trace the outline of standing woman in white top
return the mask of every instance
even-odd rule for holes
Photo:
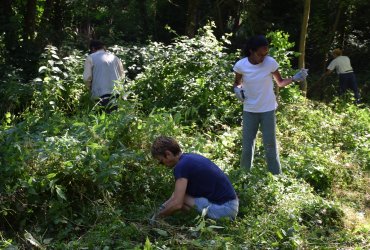
[[[268,55],[269,48],[267,39],[260,34],[259,36],[254,36],[247,40],[246,49],[246,57],[238,61],[233,68],[235,74],[234,91],[239,100],[243,101],[243,133],[242,146],[241,167],[249,171],[252,166],[256,136],[259,126],[261,126],[264,146],[268,169],[272,174],[281,174],[281,169],[276,139],[276,120],[275,111],[277,107],[276,97],[274,93],[274,89],[273,77],[279,87],[283,87],[295,81],[301,81],[305,79],[307,75],[307,70],[302,70],[291,78],[283,79],[278,69],[279,66],[275,59]]]
[[[117,105],[112,105],[112,100],[117,97],[112,95],[114,90],[115,82],[124,78],[124,71],[123,66],[121,61],[118,57],[113,54],[106,51],[104,45],[101,41],[97,40],[92,40],[90,43],[90,50],[91,54],[87,57],[84,65],[84,69],[83,78],[87,88],[91,91],[91,98],[97,101],[99,106],[104,106],[105,112],[109,113],[112,111],[117,109]]]
[[[320,80],[325,77],[332,73],[335,70],[339,77],[339,95],[342,95],[349,89],[353,90],[356,101],[354,102],[359,103],[360,101],[360,97],[356,78],[351,65],[349,57],[345,56],[342,55],[342,50],[341,50],[337,48],[333,50],[332,54],[334,58],[330,63],[327,68],[327,70]]]

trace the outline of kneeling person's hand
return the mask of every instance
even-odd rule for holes
[[[159,213],[166,207],[162,204],[155,212],[151,217],[149,220],[149,224],[152,225],[156,224]]]

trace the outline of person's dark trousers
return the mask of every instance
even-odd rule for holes
[[[357,82],[355,75],[353,72],[349,72],[351,73],[347,73],[339,74],[339,94],[342,95],[349,89],[353,90],[355,97],[355,98],[357,102],[360,98]]]
[[[116,94],[118,95],[106,94],[102,96],[101,96],[98,102],[98,105],[102,107],[102,111],[106,112],[108,114],[118,109],[118,107],[115,101],[119,96],[120,95]]]

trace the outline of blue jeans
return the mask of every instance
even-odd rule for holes
[[[354,93],[356,100],[359,100],[360,98],[357,82],[355,75],[353,72],[349,72],[351,73],[347,73],[339,74],[339,94],[342,95],[346,92],[347,89],[351,89]]]
[[[198,212],[202,213],[203,209],[207,209],[207,217],[211,218],[212,219],[217,219],[215,220],[225,217],[229,217],[227,218],[233,219],[237,216],[239,204],[239,200],[237,199],[229,201],[219,205],[220,204],[215,204],[211,202],[206,198],[201,197],[199,198],[195,198],[195,208],[196,208]]]
[[[281,169],[276,139],[276,121],[275,110],[267,112],[259,113],[255,113],[244,111],[243,114],[243,131],[242,148],[241,167],[246,169],[248,172],[251,169],[253,161],[256,137],[260,124],[261,128],[263,137],[263,143],[265,151],[265,155],[267,162],[268,170],[273,174],[281,174]]]

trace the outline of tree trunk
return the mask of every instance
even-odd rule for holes
[[[37,28],[38,32],[37,39],[36,39],[38,44],[42,47],[44,47],[48,42],[49,44],[50,40],[53,36],[53,30],[51,26],[51,23],[54,6],[54,0],[46,0],[44,10],[41,17],[40,23]]]
[[[302,18],[301,32],[300,36],[299,49],[300,54],[298,64],[299,68],[305,68],[305,53],[306,43],[308,24],[310,12],[311,0],[305,0],[304,5],[303,20]],[[307,94],[307,81],[303,81],[302,83],[301,81],[300,87],[305,97]]]
[[[343,8],[343,2],[340,2],[336,15],[333,25],[330,31],[329,32],[329,38],[325,47],[325,54],[323,64],[322,62],[323,72],[327,71],[326,70],[327,64],[327,60],[324,60],[328,58],[328,53],[333,42],[335,38],[336,33],[338,30],[339,23]]]
[[[64,0],[55,0],[53,12],[52,24],[53,36],[53,41],[52,39],[54,45],[58,46],[61,44],[63,37],[63,32],[65,13],[66,5],[66,1]]]
[[[225,32],[224,26],[224,22],[227,22],[227,18],[226,21],[221,10],[221,5],[222,5],[224,1],[222,0],[218,1],[216,1],[216,7],[215,5],[216,11],[216,15],[215,15],[217,18],[217,22],[216,22],[218,30],[219,30],[220,34],[224,34]]]
[[[144,32],[148,32],[149,31],[148,18],[147,4],[147,0],[139,0],[138,2],[140,13],[141,11],[142,16],[141,21],[142,19],[142,29]]]
[[[25,41],[29,40],[31,41],[33,40],[35,35],[36,17],[36,7],[37,1],[35,0],[28,0],[27,2],[25,15],[24,20],[24,30],[23,32]]]
[[[186,27],[185,31],[187,36],[188,36],[191,38],[195,36],[196,31],[197,15],[197,11],[199,4],[199,0],[188,0],[187,19],[186,23]]]
[[[18,46],[17,31],[16,24],[13,11],[12,9],[12,5],[13,1],[11,0],[4,0],[0,5],[0,18],[1,28],[0,32],[3,33],[4,31],[4,41],[5,47],[7,51],[11,51],[15,50]]]

